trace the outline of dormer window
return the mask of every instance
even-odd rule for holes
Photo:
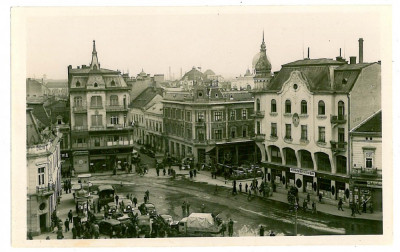
[[[94,83],[94,87],[98,87],[98,84],[96,83]]]
[[[111,86],[115,86],[115,81],[113,79],[111,82]]]
[[[218,94],[216,92],[215,97],[218,98]]]
[[[342,84],[347,84],[348,80],[347,78],[343,78],[342,80]]]
[[[76,83],[76,87],[80,87],[81,85],[81,84],[78,80]]]

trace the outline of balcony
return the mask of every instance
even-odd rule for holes
[[[103,109],[103,105],[101,104],[91,104],[90,107],[90,109]]]
[[[88,127],[86,126],[73,126],[72,129],[72,131],[87,131],[88,129]]]
[[[205,122],[203,121],[196,121],[195,124],[195,126],[205,126]]]
[[[346,123],[347,119],[347,115],[331,115],[330,118],[331,124],[338,125],[338,124],[342,124]]]
[[[351,173],[352,177],[365,178],[382,178],[382,171],[377,169],[378,168],[368,168],[358,167],[354,167],[351,169]]]
[[[79,106],[74,106],[73,108],[73,112],[76,113],[87,113],[87,107],[86,105],[83,105]]]
[[[128,109],[127,106],[119,105],[107,105],[106,107],[106,111],[109,112],[125,111],[129,110]]]
[[[53,194],[55,190],[55,184],[49,183],[47,187],[43,185],[41,186],[36,186],[36,194],[39,196],[49,196]]]
[[[346,150],[347,142],[342,142],[330,141],[331,145],[331,148],[334,153],[343,152],[347,151]]]
[[[256,141],[257,142],[263,142],[265,139],[265,134],[257,133],[259,134],[255,134],[252,138],[252,140]]]
[[[252,118],[264,118],[265,114],[265,111],[254,111],[254,114],[251,115]]]

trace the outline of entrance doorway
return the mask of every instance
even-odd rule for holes
[[[46,219],[47,221],[47,214],[43,214],[39,216],[40,220],[40,229],[41,233],[46,232],[47,230],[46,221],[47,223]]]

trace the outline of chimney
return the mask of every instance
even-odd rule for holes
[[[359,63],[363,63],[363,38],[359,38],[358,43],[359,41]]]
[[[350,56],[350,64],[356,64],[356,56]]]
[[[310,47],[308,47],[308,49],[307,58],[310,59]]]

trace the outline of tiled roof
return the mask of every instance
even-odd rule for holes
[[[359,63],[357,64],[347,64],[340,66],[336,68],[335,67],[335,71],[348,70],[361,70],[361,69],[371,65],[375,63]]]
[[[132,108],[144,108],[157,94],[161,95],[162,93],[163,92],[159,89],[155,89],[151,87],[148,87],[138,96],[130,103],[129,107]]]
[[[359,133],[363,132],[370,133],[381,133],[382,131],[382,112],[381,110],[375,114],[365,121],[358,126],[353,132],[357,132]]]
[[[42,125],[46,127],[50,126],[50,119],[43,105],[43,103],[41,104],[36,104],[28,103],[27,106],[28,107],[33,109],[32,112],[34,116]]]
[[[345,64],[345,62],[337,61],[332,59],[322,58],[320,59],[307,59],[299,60],[289,63],[282,65],[282,67],[285,66],[304,66],[321,65],[341,65]]]
[[[76,74],[79,73],[101,73],[113,74],[117,74],[120,72],[116,71],[102,68],[95,70],[91,70],[90,67],[85,67],[87,68],[80,68],[70,69],[70,73]]]

